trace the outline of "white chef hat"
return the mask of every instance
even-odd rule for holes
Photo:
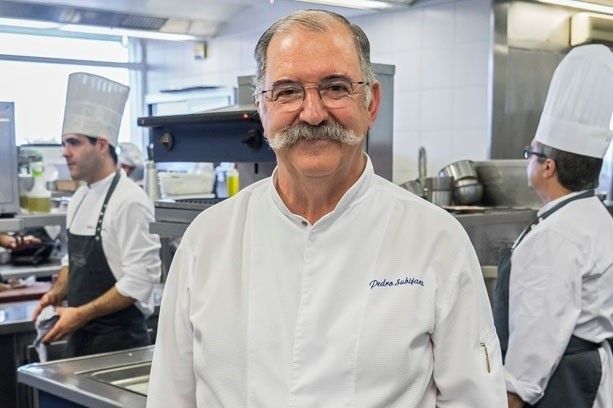
[[[603,158],[613,135],[611,128],[613,108],[613,54],[603,45],[594,44],[575,48],[568,53],[557,68],[551,81],[544,108],[536,133],[535,140],[557,149],[590,157]]]
[[[119,163],[134,167],[138,167],[143,165],[143,161],[140,150],[135,144],[127,142],[123,142],[118,145],[119,149],[118,160]]]
[[[129,87],[103,77],[83,72],[69,74],[66,101],[62,134],[80,134],[97,138],[105,138],[112,146],[116,147],[121,120],[129,91]]]

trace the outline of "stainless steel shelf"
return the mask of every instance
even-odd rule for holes
[[[0,219],[0,233],[6,232],[10,232],[21,231],[22,227],[22,222],[20,219],[12,218],[2,218],[4,219]]]
[[[23,278],[34,275],[36,278],[43,277],[48,277],[59,272],[61,265],[59,261],[53,262],[36,266],[22,266],[4,265],[0,265],[0,278],[3,280],[7,280],[11,278]]]
[[[0,219],[0,232],[17,232],[27,228],[41,227],[53,225],[65,226],[66,220],[66,213],[51,213],[47,214],[27,214],[17,215],[13,218],[8,218]]]

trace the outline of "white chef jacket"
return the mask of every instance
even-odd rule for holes
[[[596,343],[605,343],[599,351],[602,365],[602,377],[594,407],[613,407],[613,360],[607,338],[613,337],[613,220],[596,196],[571,202],[552,214],[530,231],[513,252],[509,294],[509,342],[505,362],[506,387],[509,391],[517,394],[526,402],[534,404],[541,398],[552,375],[559,362],[572,335]],[[549,203],[539,211],[539,215],[566,199],[581,192],[567,195]]]
[[[136,300],[135,305],[146,317],[153,313],[154,307],[151,297],[154,284],[159,281],[161,271],[159,253],[160,245],[159,236],[149,233],[149,223],[154,221],[154,211],[152,202],[141,188],[140,188],[121,171],[121,177],[108,203],[102,225],[101,237],[103,250],[112,273],[117,282],[115,286],[119,293]],[[95,230],[105,197],[115,173],[90,185],[80,187],[72,197],[67,210],[67,228],[73,234],[89,236],[95,235]],[[63,259],[63,265],[67,266],[70,254]]]
[[[189,407],[332,407],[435,407],[506,408],[506,397],[499,345],[480,267],[470,241],[459,223],[443,210],[375,175],[369,159],[365,171],[332,211],[313,224],[289,211],[276,191],[273,177],[254,183],[234,197],[203,211],[188,228],[174,257],[164,292],[149,386],[148,408]]]

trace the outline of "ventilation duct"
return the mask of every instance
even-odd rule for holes
[[[571,45],[575,46],[587,43],[602,43],[612,45],[613,43],[613,16],[609,16],[600,14],[588,13],[579,13],[572,16],[571,21]]]
[[[194,20],[141,15],[130,13],[84,8],[75,6],[32,3],[17,1],[2,1],[0,3],[0,17],[12,19],[21,19],[56,23],[60,25],[78,25],[111,28],[125,30],[133,30],[192,35],[198,37],[209,37],[215,35],[219,27],[217,22],[201,20]]]

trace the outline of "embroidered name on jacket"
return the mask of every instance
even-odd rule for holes
[[[392,287],[406,285],[419,285],[423,287],[424,285],[423,281],[419,279],[407,277],[403,279],[396,279],[395,281],[386,279],[380,280],[375,279],[370,281],[369,285],[370,285],[371,290],[377,287]]]

